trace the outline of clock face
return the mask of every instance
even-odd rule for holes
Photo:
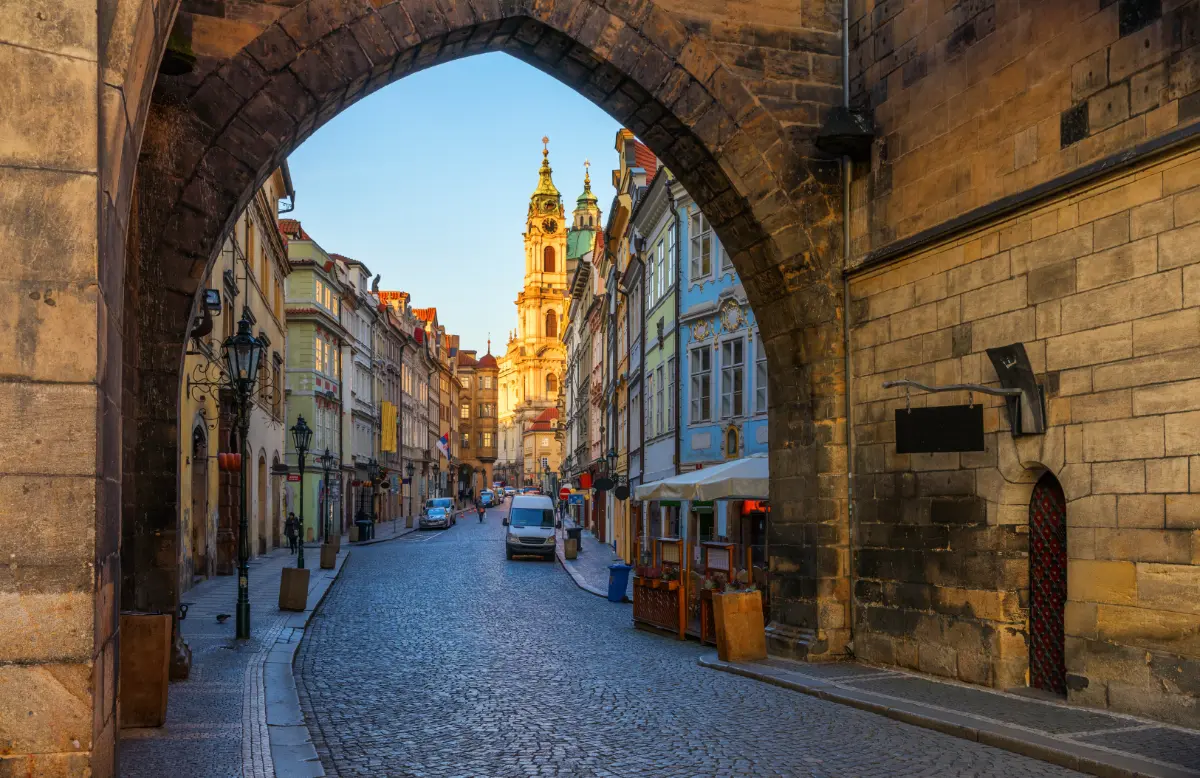
[[[554,233],[557,228],[557,222],[553,219],[545,219],[542,224],[544,231],[548,233]]]

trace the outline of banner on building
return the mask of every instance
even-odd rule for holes
[[[449,459],[450,456],[449,451],[449,437],[447,432],[441,436],[437,441],[437,446],[442,455]]]
[[[381,452],[397,452],[397,406],[387,401],[383,401],[381,415]]]

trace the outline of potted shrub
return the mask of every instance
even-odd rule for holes
[[[765,628],[763,617],[761,593],[753,583],[746,583],[747,578],[739,574],[736,580],[726,583],[724,591],[712,593],[713,611],[718,655],[721,661],[730,662],[766,659]]]

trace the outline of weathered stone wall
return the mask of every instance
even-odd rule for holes
[[[1200,4],[1193,0],[1051,0],[1035,3],[995,0],[853,0],[850,32],[852,92],[855,104],[872,107],[879,132],[869,175],[857,187],[853,246],[857,255],[873,250],[1117,152],[1166,134],[1200,117]]]
[[[1072,700],[1196,725],[1200,720],[1200,605],[1200,269],[1200,147],[1173,153],[851,278],[855,504],[859,545],[856,561],[856,651],[863,658],[999,687],[1024,686],[1029,662],[1027,648],[1029,503],[1033,484],[1046,469],[1058,476],[1068,500],[1067,663]],[[885,380],[907,378],[931,384],[998,382],[984,349],[1022,342],[1047,394],[1048,432],[1014,439],[1000,398],[974,395],[983,404],[987,450],[981,453],[896,455],[894,411],[906,405],[902,390],[881,388]],[[966,403],[964,394],[912,394],[912,406]]]

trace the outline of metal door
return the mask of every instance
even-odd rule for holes
[[[1065,512],[1065,497],[1060,484],[1052,474],[1046,472],[1036,484],[1031,498],[1029,515],[1030,603],[1029,629],[1030,661],[1030,686],[1060,694],[1066,695],[1064,647],[1064,625],[1067,590],[1067,558]]]

